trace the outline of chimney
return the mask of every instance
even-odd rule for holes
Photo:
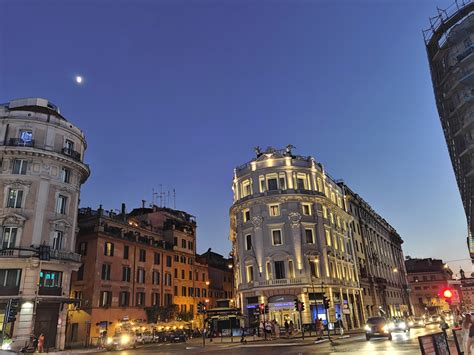
[[[121,206],[121,212],[122,220],[125,221],[126,221],[126,207],[125,203],[122,203]]]
[[[142,208],[146,208],[145,207],[146,200],[142,200]]]

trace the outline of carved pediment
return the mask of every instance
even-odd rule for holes
[[[70,222],[63,218],[59,218],[57,219],[53,219],[49,221],[49,222],[54,229],[63,230],[63,231],[68,230],[72,226]]]
[[[5,185],[7,185],[13,187],[18,187],[27,186],[27,187],[31,186],[32,182],[28,181],[26,181],[17,179],[15,180],[6,180],[4,181]]]
[[[22,227],[27,219],[27,218],[19,214],[15,213],[7,213],[9,214],[0,215],[0,225],[5,226],[13,226]]]

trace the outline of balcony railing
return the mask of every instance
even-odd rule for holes
[[[50,296],[61,296],[62,294],[62,288],[60,287],[41,287],[40,285],[39,290],[39,295]]]
[[[0,296],[14,296],[19,294],[19,284],[18,286],[10,287],[12,286],[1,287],[0,290]]]
[[[8,144],[10,146],[19,146],[30,147],[34,147],[34,140],[26,141],[20,138],[10,138]]]
[[[38,253],[37,246],[32,248],[27,248],[19,250],[20,249],[9,249],[0,251],[0,258],[4,257],[9,258],[25,258],[37,256],[37,251]],[[50,258],[52,259],[68,261],[79,262],[81,261],[81,255],[76,253],[62,250],[58,250],[50,249]]]
[[[63,154],[68,156],[75,160],[80,161],[81,161],[81,154],[78,152],[70,148],[65,147],[65,148],[62,149],[62,152]]]

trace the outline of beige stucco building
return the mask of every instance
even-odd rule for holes
[[[300,327],[299,313],[295,312],[294,301],[296,297],[305,304],[305,310],[302,314],[302,324],[314,323],[316,317],[327,320],[322,302],[324,293],[330,300],[331,309],[341,316],[347,328],[359,327],[363,321],[363,308],[358,279],[355,271],[353,247],[348,228],[352,218],[348,211],[343,191],[314,158],[292,155],[292,146],[279,150],[269,148],[263,152],[256,147],[256,158],[236,168],[232,185],[234,196],[233,204],[230,210],[230,238],[233,244],[236,296],[237,306],[241,308],[250,326],[256,326],[260,318],[255,310],[261,302],[269,306],[269,317],[282,324],[287,320]]]
[[[4,333],[14,338],[14,348],[22,347],[31,335],[46,334],[46,347],[63,348],[66,319],[66,305],[69,301],[70,273],[80,267],[80,256],[74,252],[77,223],[77,210],[81,186],[90,174],[89,168],[83,161],[86,144],[83,132],[62,116],[57,106],[44,99],[33,98],[14,100],[0,106],[0,318],[0,323],[5,325]],[[20,307],[15,322],[3,323],[7,301],[12,298],[19,299]],[[42,244],[51,246],[50,261],[39,260],[36,250]]]

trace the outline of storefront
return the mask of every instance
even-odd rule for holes
[[[269,319],[277,321],[279,325],[284,325],[285,322],[293,322],[294,326],[300,329],[299,313],[295,309],[295,303],[294,305],[295,295],[280,295],[278,296],[273,296],[268,298]]]

